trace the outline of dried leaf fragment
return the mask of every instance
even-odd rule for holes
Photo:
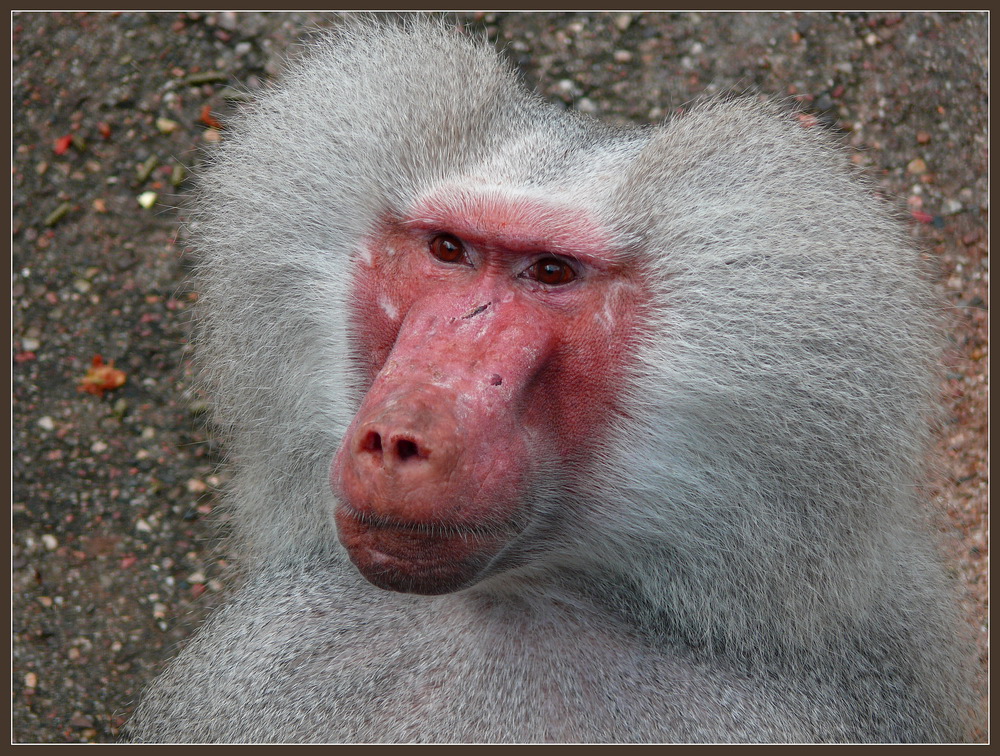
[[[103,396],[103,392],[115,389],[123,385],[126,380],[126,374],[122,371],[114,368],[114,363],[112,359],[106,366],[102,356],[98,354],[93,357],[92,365],[80,382],[78,387],[79,391],[93,394],[97,396]]]
[[[202,109],[200,115],[200,121],[211,128],[216,129],[222,129],[222,125],[212,114],[210,105],[206,104]]]

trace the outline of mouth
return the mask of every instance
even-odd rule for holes
[[[358,511],[348,505],[339,503],[335,513],[339,538],[356,567],[369,582],[385,590],[431,595],[453,592],[473,583],[509,539],[502,529],[447,522],[426,523],[394,520]]]

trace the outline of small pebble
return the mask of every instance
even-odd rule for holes
[[[152,173],[159,164],[159,158],[155,155],[151,155],[141,164],[136,169],[137,180],[140,184],[148,180]]]
[[[68,202],[63,202],[49,214],[48,214],[43,222],[46,227],[54,226],[57,223],[70,212],[73,208],[72,204]]]
[[[229,31],[235,31],[238,23],[237,13],[230,11],[221,12],[217,17],[218,26]]]
[[[161,117],[156,119],[156,126],[159,131],[164,134],[168,134],[172,133],[178,129],[180,125],[179,123],[167,118]]]
[[[93,724],[93,720],[80,712],[76,712],[70,719],[70,724],[74,727],[80,728],[87,727],[91,727]]]
[[[180,163],[175,163],[172,168],[170,180],[171,185],[175,187],[179,186],[185,180],[187,173],[186,168]]]
[[[573,94],[576,90],[576,86],[572,80],[568,79],[561,79],[557,84],[557,89],[561,92],[568,94]]]
[[[912,174],[917,175],[924,174],[927,170],[927,166],[924,160],[920,158],[915,159],[910,161],[907,166],[907,171]]]

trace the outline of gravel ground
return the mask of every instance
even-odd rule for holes
[[[201,422],[205,402],[192,390],[187,315],[196,295],[184,284],[191,258],[176,211],[202,147],[219,137],[214,118],[233,112],[234,80],[253,90],[280,71],[282,57],[310,26],[335,20],[312,14],[22,14],[13,16],[13,127],[12,390],[13,623],[12,740],[19,742],[97,742],[114,740],[141,690],[234,582],[211,513],[224,474],[215,469],[221,457]],[[854,158],[909,219],[911,233],[934,265],[951,326],[942,396],[947,409],[930,496],[940,509],[943,550],[964,595],[972,628],[978,637],[985,697],[987,609],[987,197],[988,19],[985,14],[861,14],[838,15],[480,14],[463,18],[499,42],[545,96],[614,120],[659,120],[704,92],[752,89],[793,99],[858,150]],[[97,354],[124,373],[124,386],[95,394],[77,390]]]

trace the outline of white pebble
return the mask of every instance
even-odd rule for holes
[[[941,213],[944,215],[952,215],[960,212],[963,208],[963,204],[955,199],[948,199],[943,202]]]

